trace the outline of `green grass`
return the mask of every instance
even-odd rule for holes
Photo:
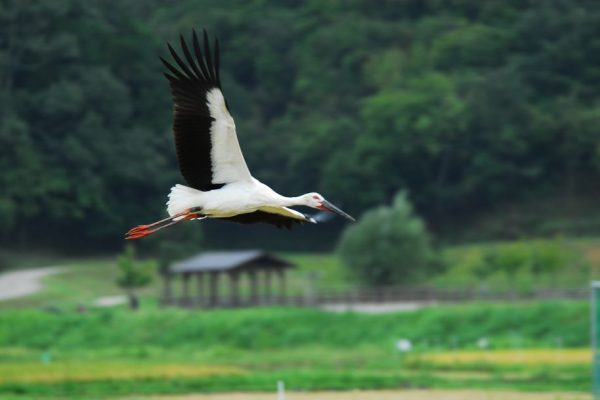
[[[315,282],[318,287],[330,288],[333,287],[339,288],[352,286],[348,279],[347,274],[341,261],[335,254],[329,253],[280,253],[279,256],[296,264],[297,268],[293,269],[290,274],[294,286],[305,285],[309,279],[309,273],[316,278]]]
[[[589,390],[590,365],[567,349],[568,363],[546,363],[540,354],[551,351],[559,337],[563,348],[587,346],[588,305],[582,302],[548,302],[510,305],[464,305],[385,315],[333,314],[312,310],[290,309],[262,309],[201,312],[195,311],[149,309],[133,313],[123,309],[99,310],[85,313],[65,312],[57,314],[38,311],[8,311],[0,314],[0,397],[22,394],[32,397],[105,398],[119,395],[224,391],[254,391],[271,390],[275,381],[283,379],[290,390],[336,390],[422,387],[431,388],[509,388],[519,390]],[[479,361],[463,350],[475,348],[479,337],[487,337],[493,348],[550,348],[534,352],[523,351],[541,362],[514,364],[488,356]],[[415,345],[414,352],[406,356],[399,354],[394,345],[398,338],[410,338]],[[460,362],[445,363],[446,352],[458,350]]]
[[[257,371],[245,376],[222,376],[187,378],[128,380],[93,380],[85,382],[64,381],[55,383],[13,384],[0,385],[0,393],[9,395],[20,392],[31,398],[39,398],[59,396],[78,399],[89,398],[103,398],[126,395],[134,393],[140,395],[200,392],[229,392],[272,391],[276,381],[283,380],[289,390],[300,391],[335,390],[423,388],[487,388],[533,391],[589,391],[589,376],[583,375],[569,377],[547,372],[524,375],[517,377],[505,375],[490,376],[486,379],[480,376],[452,374],[440,374],[430,370],[414,371],[400,370],[384,373],[377,371],[303,368],[291,370],[287,369],[276,371]]]
[[[189,311],[173,309],[161,310],[152,307],[132,314],[125,309],[109,310],[94,310],[84,313],[71,312],[55,313],[36,311],[6,311],[0,314],[0,346],[35,348],[40,350],[85,348],[92,343],[97,350],[117,345],[121,347],[150,346],[165,348],[199,345],[208,347],[221,346],[248,350],[279,349],[294,346],[320,345],[341,348],[370,344],[390,346],[399,338],[408,338],[423,348],[456,346],[465,347],[474,346],[479,338],[486,336],[495,347],[511,347],[517,338],[521,346],[552,347],[558,338],[565,347],[579,347],[587,345],[589,328],[589,307],[587,302],[557,302],[490,304],[476,304],[430,308],[413,312],[370,315],[353,313],[334,314],[311,309],[271,308],[249,309],[233,311]]]
[[[448,269],[441,274],[430,279],[429,283],[438,287],[462,289],[515,290],[527,292],[537,288],[556,288],[563,289],[584,288],[588,286],[590,280],[600,278],[600,238],[557,238],[551,239],[536,239],[508,242],[493,242],[453,246],[443,249],[442,254]],[[504,264],[495,267],[486,266],[488,256],[501,256]],[[534,265],[535,260],[536,256],[538,265]],[[533,272],[531,268],[538,268]],[[501,266],[507,267],[501,270]]]
[[[42,308],[67,308],[72,309],[78,306],[90,306],[98,298],[104,296],[123,295],[123,291],[116,285],[118,270],[116,262],[112,257],[107,259],[79,260],[70,260],[58,265],[65,267],[66,272],[49,276],[43,279],[44,288],[40,292],[28,297],[0,302],[0,309],[31,308],[35,307]],[[156,298],[160,282],[157,276],[152,285],[140,291],[141,295],[152,299]]]

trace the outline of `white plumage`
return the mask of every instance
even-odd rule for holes
[[[251,181],[242,181],[229,184],[220,189],[204,192],[179,184],[174,186],[171,190],[167,204],[168,215],[175,218],[189,209],[198,208],[202,210],[201,214],[214,218],[226,218],[231,216],[259,211],[281,215],[301,221],[315,223],[311,218],[297,211],[287,208],[288,206],[301,205],[318,208],[323,199],[318,193],[311,193],[297,197],[285,197],[278,194],[266,185],[253,178]]]
[[[223,95],[219,88],[215,88],[207,92],[207,103],[210,114],[214,121],[210,129],[210,133],[212,145],[211,157],[213,168],[213,180],[217,182],[225,182],[229,183],[243,181],[251,181],[252,177],[247,166],[239,145],[237,137],[235,123],[233,118],[227,109]]]

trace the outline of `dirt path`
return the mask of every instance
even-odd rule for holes
[[[287,392],[284,400],[592,400],[591,395],[584,393],[560,392],[552,393],[519,392],[500,390],[398,390],[394,391],[386,390],[379,391],[356,391],[334,392]],[[278,396],[274,393],[241,393],[207,394],[172,396],[130,397],[121,400],[276,400]]]
[[[326,304],[321,306],[320,308],[327,311],[336,312],[350,312],[373,313],[405,312],[410,311],[415,311],[422,308],[434,306],[439,303],[432,301],[406,301],[404,302],[372,303],[340,304]]]
[[[54,274],[64,272],[64,268],[58,267],[47,267],[43,268],[38,268],[7,272],[0,275],[0,301],[7,300],[30,295],[35,293],[42,289],[43,285],[41,281],[44,277]]]

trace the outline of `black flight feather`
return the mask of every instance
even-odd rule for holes
[[[204,31],[204,51],[202,51],[196,32],[192,33],[193,55],[183,36],[179,36],[183,57],[169,44],[168,49],[174,62],[170,62],[160,57],[162,62],[169,71],[164,74],[170,84],[174,105],[173,130],[179,167],[182,174],[189,186],[199,190],[206,191],[220,188],[224,186],[225,182],[214,182],[211,158],[212,143],[211,138],[211,127],[214,120],[210,114],[207,103],[207,93],[216,88],[220,88],[220,83],[218,79],[219,55],[218,50],[215,46],[214,65],[206,31]]]

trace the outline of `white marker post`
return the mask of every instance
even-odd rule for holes
[[[410,340],[406,339],[401,339],[396,342],[396,348],[399,352],[404,353],[410,352],[412,348],[412,343]]]
[[[285,400],[285,386],[283,381],[279,380],[278,382],[277,380],[277,400]]]

